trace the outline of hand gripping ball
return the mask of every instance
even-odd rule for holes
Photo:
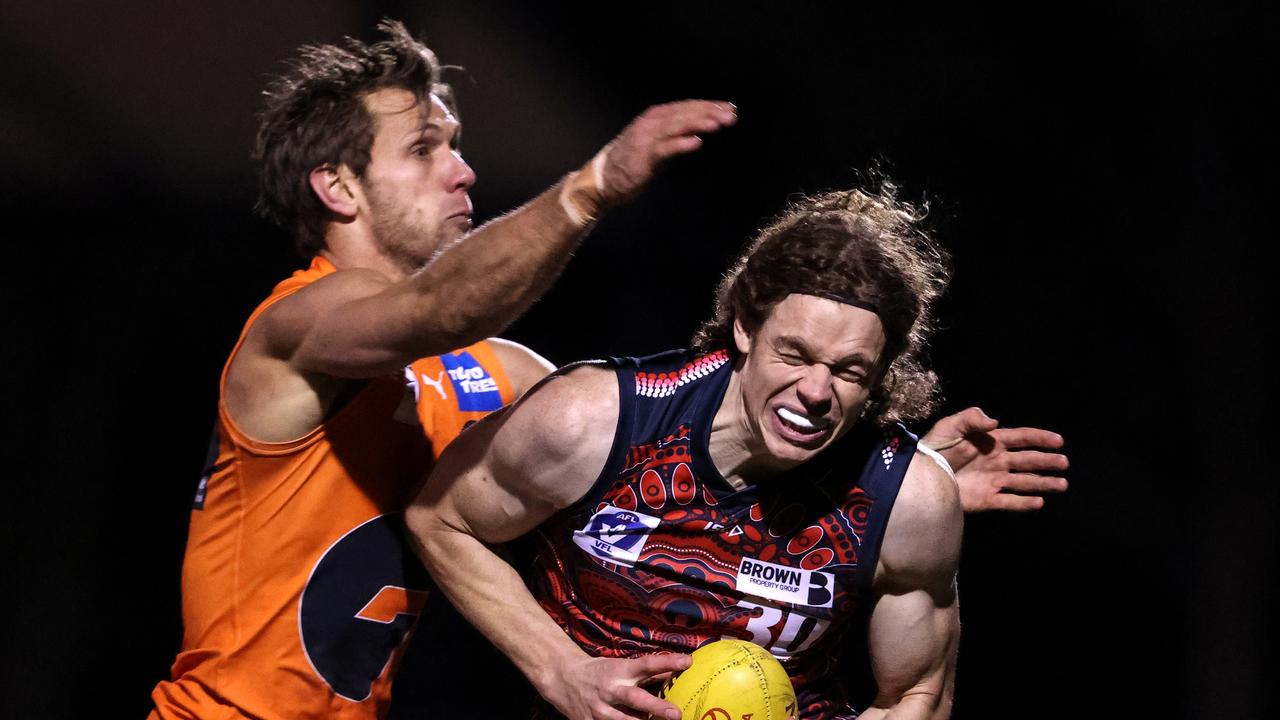
[[[723,639],[703,646],[692,653],[692,666],[668,680],[659,695],[680,708],[683,720],[794,720],[797,716],[797,702],[794,690],[785,669],[768,651],[753,643],[734,639]]]

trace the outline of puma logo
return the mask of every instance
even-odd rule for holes
[[[443,400],[447,399],[447,395],[443,387],[443,381],[444,373],[442,370],[434,381],[430,379],[424,374],[419,374],[422,382],[434,388],[439,394],[441,399]]]

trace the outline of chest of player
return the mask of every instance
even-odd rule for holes
[[[635,620],[660,633],[698,627],[707,638],[730,636],[751,639],[784,659],[811,646],[832,626],[853,615],[873,568],[865,568],[862,548],[875,499],[857,487],[847,487],[834,499],[817,486],[796,482],[765,488],[732,489],[720,476],[699,478],[686,443],[676,441],[620,474],[574,516],[572,543],[585,570],[572,579],[576,592],[589,608],[611,607],[616,622],[621,604],[634,604]],[[627,587],[630,602],[617,595]],[[706,639],[692,636],[693,648]]]

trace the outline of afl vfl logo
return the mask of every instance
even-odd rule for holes
[[[636,562],[649,534],[661,522],[658,518],[606,504],[593,515],[584,529],[574,531],[573,542],[588,553],[603,560],[631,566]]]
[[[313,568],[299,603],[299,630],[304,651],[314,671],[340,696],[357,703],[369,697],[373,683],[385,670],[392,655],[414,625],[428,595],[429,580],[426,571],[405,546],[399,515],[384,515],[372,519],[350,531],[330,547]]]

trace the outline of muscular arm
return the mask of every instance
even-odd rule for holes
[[[437,583],[460,611],[524,673],[544,696],[570,718],[628,718],[615,705],[670,717],[675,708],[640,689],[637,684],[657,674],[687,667],[685,656],[653,656],[631,660],[594,659],[583,652],[539,606],[515,570],[490,547],[524,533],[584,495],[605,463],[612,444],[618,411],[617,385],[613,373],[588,366],[547,380],[509,410],[489,416],[449,447],[406,515],[411,539]]]
[[[431,263],[403,282],[390,282],[373,271],[354,271],[356,277],[317,283],[289,311],[283,308],[271,318],[276,345],[298,372],[350,378],[372,377],[395,370],[416,358],[443,353],[499,333],[543,294],[558,275],[589,226],[586,220],[640,192],[667,159],[699,148],[701,134],[713,132],[736,120],[730,104],[705,101],[684,101],[650,108],[630,125],[589,164],[513,212],[485,224],[439,254]],[[561,193],[566,185],[574,192]]]
[[[348,268],[332,273],[273,305],[250,329],[227,375],[227,409],[240,428],[261,441],[282,441],[300,437],[319,425],[354,380],[391,373],[420,357],[444,353],[497,333],[525,310],[551,284],[586,231],[593,215],[638,193],[666,159],[698,148],[702,135],[736,121],[731,105],[704,101],[685,101],[651,108],[632,123],[588,165],[512,213],[489,222],[445,250],[420,271],[399,283],[370,268]]]
[[[561,271],[588,228],[572,221],[558,203],[559,183],[520,208],[481,227],[448,247],[417,273],[397,283],[374,271],[363,269],[343,270],[314,284],[272,312],[270,330],[283,342],[289,363],[300,372],[351,378],[371,377],[392,371],[419,357],[441,354],[500,332],[543,294]]]
[[[942,720],[949,717],[954,689],[954,670],[960,630],[955,575],[958,565],[963,516],[955,483],[930,459],[917,453],[907,475],[887,527],[876,578],[877,600],[870,619],[869,646],[878,692],[872,706],[859,716],[865,720]]]

